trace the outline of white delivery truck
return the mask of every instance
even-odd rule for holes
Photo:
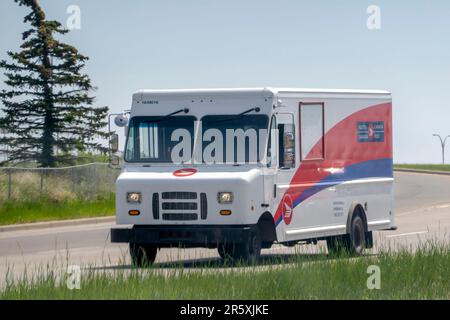
[[[274,242],[290,246],[300,242],[316,243],[320,240],[326,240],[329,251],[347,250],[356,254],[373,245],[372,231],[395,229],[393,205],[392,132],[392,106],[390,92],[384,91],[257,88],[253,89],[145,90],[134,93],[126,127],[127,134],[124,153],[124,165],[116,184],[116,205],[117,225],[128,225],[111,229],[111,242],[129,243],[132,262],[138,265],[153,262],[160,247],[196,247],[217,248],[220,256],[253,260],[259,257],[262,248],[269,248]],[[119,117],[115,123],[125,123],[125,117]]]

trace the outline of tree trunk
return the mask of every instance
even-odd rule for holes
[[[41,75],[42,79],[45,81],[44,88],[45,109],[44,128],[42,138],[42,142],[41,165],[44,167],[54,167],[56,163],[55,164],[54,150],[55,142],[54,138],[55,124],[55,120],[53,114],[54,109],[53,98],[53,92],[52,87],[49,80],[51,76],[52,68],[52,64],[49,57],[50,56],[47,37],[42,37],[43,43],[43,58],[42,60],[44,69]]]
[[[49,109],[46,113],[44,121],[44,130],[42,138],[42,144],[41,163],[42,167],[51,167],[55,166],[54,155],[54,145],[55,143],[53,135],[53,128],[54,120],[52,115]]]

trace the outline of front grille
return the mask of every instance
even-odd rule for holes
[[[155,220],[159,219],[159,194],[157,193],[153,193],[152,200],[152,206],[153,216]]]
[[[162,195],[162,199],[175,199],[186,200],[197,199],[197,193],[193,192],[163,192]]]
[[[200,196],[201,215],[201,219],[204,220],[206,220],[207,216],[207,198],[205,193],[201,193]]]
[[[163,213],[162,218],[163,216],[163,220],[178,221],[185,221],[190,220],[188,221],[196,220],[198,219],[198,215],[195,213]]]
[[[161,201],[159,198],[159,193],[157,199],[153,198],[154,217],[156,216],[154,211],[157,211],[159,217],[159,211],[162,210],[161,216],[163,220],[174,221],[189,221],[198,220],[200,216],[203,221],[207,218],[207,200],[206,193],[200,193],[200,195],[195,192],[173,191],[161,193]]]
[[[162,209],[165,210],[197,210],[197,203],[187,202],[166,202],[162,204]]]

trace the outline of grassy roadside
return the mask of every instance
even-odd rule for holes
[[[82,274],[80,290],[68,290],[64,281],[56,282],[53,272],[50,278],[42,277],[33,284],[25,281],[8,285],[0,294],[0,299],[225,299],[383,299],[450,299],[450,264],[449,245],[432,245],[418,249],[414,254],[407,251],[381,253],[376,256],[369,256],[353,259],[347,257],[314,259],[310,256],[298,255],[289,267],[272,268],[262,271],[254,267],[247,267],[245,272],[240,271],[224,272],[208,268],[198,272],[189,272],[182,268],[170,271],[179,271],[178,276],[165,276],[154,274],[153,268],[144,270],[131,269],[126,272],[121,267],[110,273],[88,271]],[[378,291],[367,289],[368,276],[368,266],[379,266],[381,273],[381,287]]]
[[[395,163],[394,168],[407,169],[426,170],[435,171],[446,171],[450,172],[450,165],[434,164],[396,164]]]
[[[108,216],[114,214],[114,196],[112,193],[109,197],[93,200],[71,200],[56,202],[46,199],[31,201],[16,201],[12,200],[4,202],[0,202],[0,225],[48,221],[55,220],[61,220],[82,218]]]

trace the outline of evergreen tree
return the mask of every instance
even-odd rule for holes
[[[98,138],[107,138],[108,134],[104,130],[107,124],[106,120],[108,107],[93,108],[94,97],[89,94],[94,89],[88,76],[81,72],[88,58],[80,54],[77,49],[54,38],[55,34],[63,35],[68,32],[58,21],[46,21],[45,15],[37,0],[15,0],[19,5],[28,7],[31,11],[24,19],[24,23],[29,23],[32,27],[23,33],[22,38],[21,52],[8,52],[11,62],[4,60],[0,61],[0,68],[5,69],[6,83],[9,90],[1,90],[0,95],[4,114],[0,119],[0,144],[9,146],[9,162],[35,161],[42,167],[53,167],[60,164],[72,164],[78,152],[93,151],[107,152],[107,148],[102,145]]]

